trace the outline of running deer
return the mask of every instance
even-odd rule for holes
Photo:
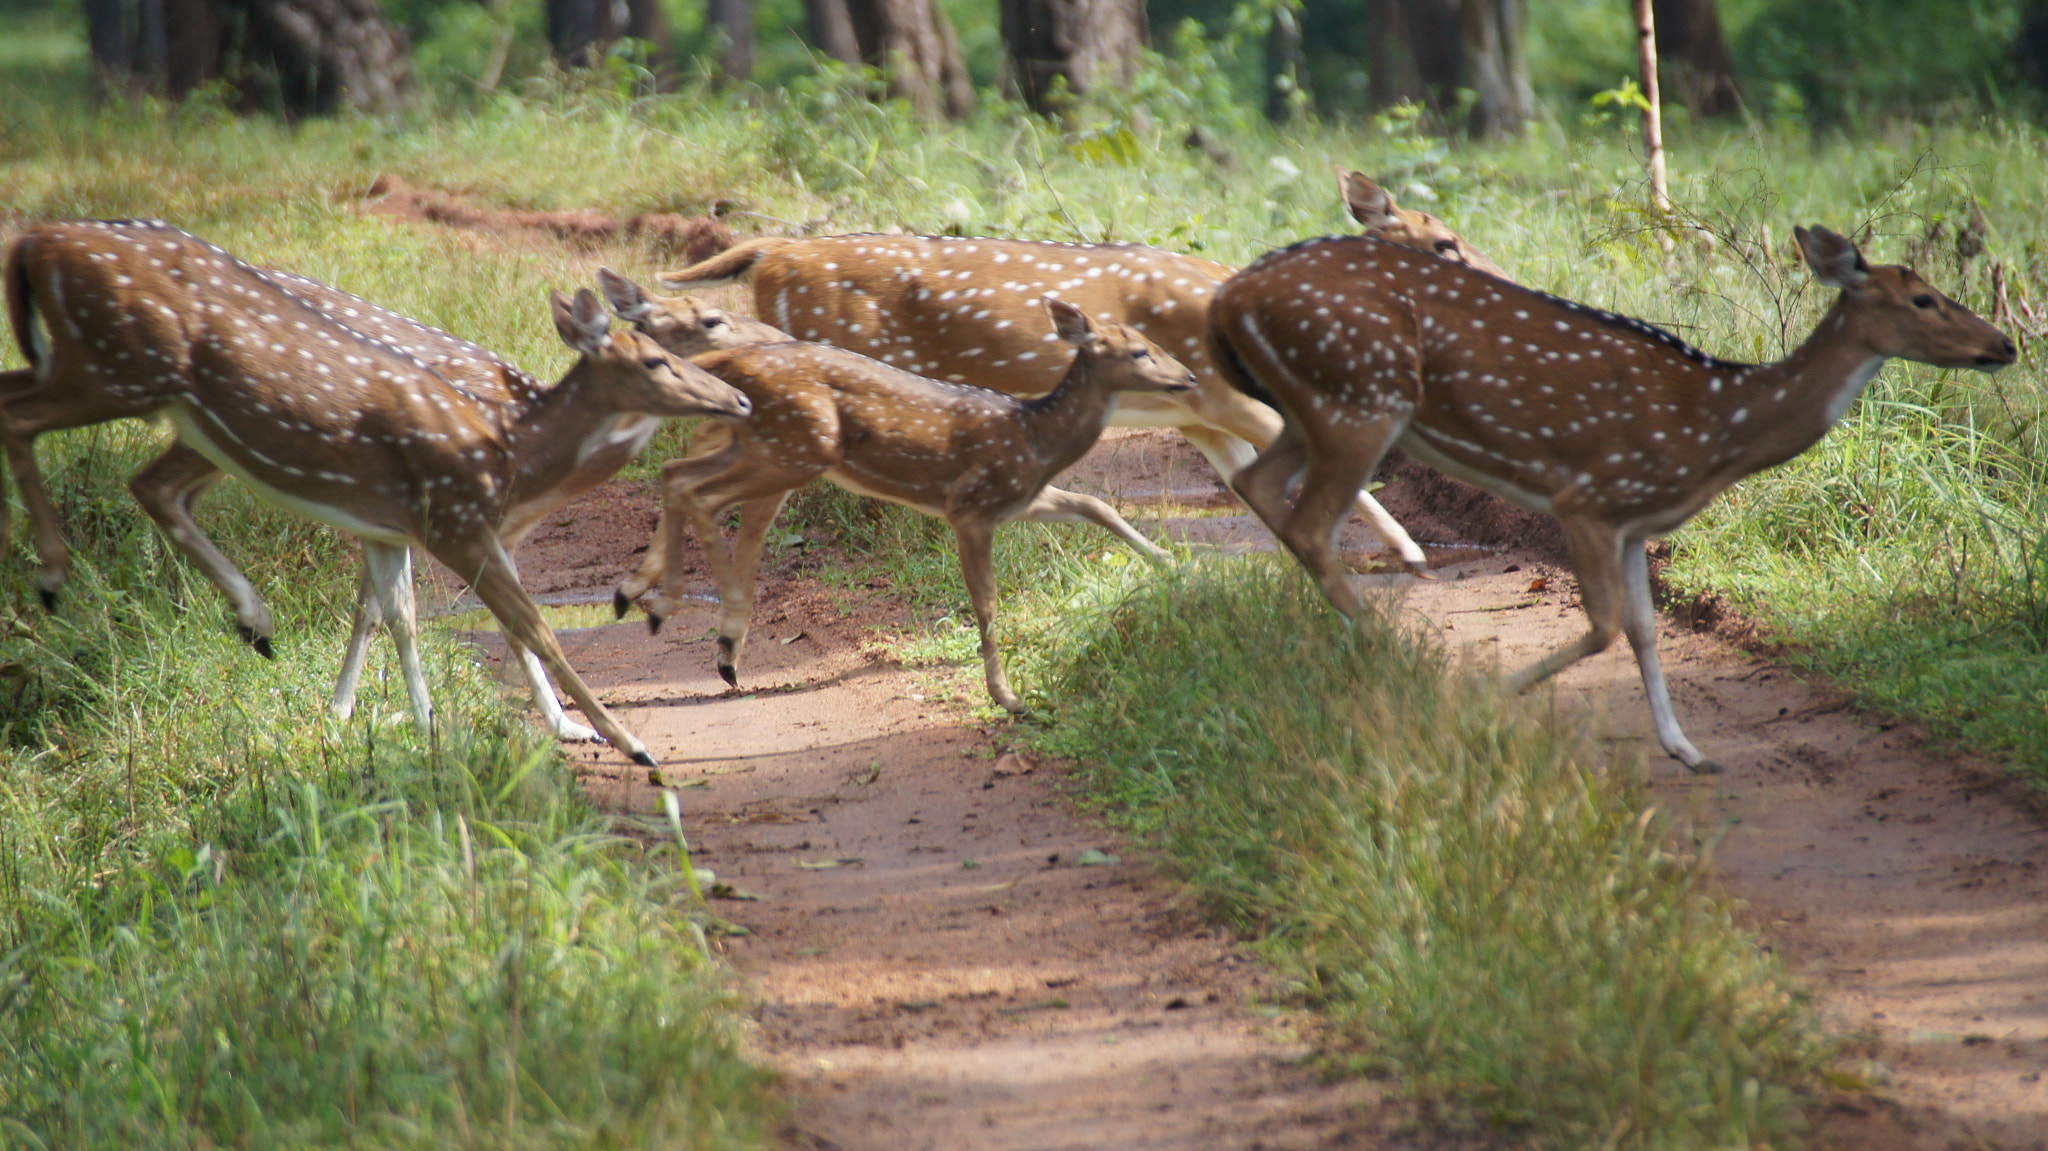
[[[584,711],[604,738],[641,763],[653,763],[642,742],[618,725],[567,663],[538,609],[521,587],[500,533],[526,530],[592,458],[646,436],[652,419],[704,414],[744,416],[746,398],[631,331],[615,334],[597,296],[552,297],[557,331],[580,359],[552,389],[539,390],[501,381],[507,398],[477,398],[430,369],[421,360],[317,307],[219,248],[159,222],[87,221],[33,227],[11,251],[6,272],[10,314],[34,383],[0,390],[0,421],[22,485],[40,490],[30,447],[40,432],[127,417],[166,417],[185,449],[244,481],[263,499],[357,535],[363,543],[365,604],[356,623],[361,643],[379,616],[393,631],[417,722],[428,726],[432,710],[417,657],[408,544],[417,543],[467,581],[496,617],[524,667],[536,657]],[[138,495],[170,539],[237,600],[238,619],[252,641],[268,638],[269,615],[238,574],[189,523],[189,502],[216,474],[173,451],[164,475],[138,477]],[[338,711],[353,702],[354,639],[335,698]]]
[[[763,539],[790,492],[821,476],[854,493],[895,502],[947,521],[955,533],[961,567],[978,625],[986,681],[991,698],[1010,711],[1024,710],[1005,677],[991,632],[995,608],[992,544],[995,527],[1018,520],[1098,523],[1154,559],[1166,556],[1098,499],[1048,486],[1051,477],[1075,463],[1099,438],[1115,394],[1178,392],[1194,386],[1193,373],[1132,329],[1121,325],[1096,326],[1081,309],[1056,298],[1045,303],[1060,339],[1077,350],[1053,391],[1032,399],[924,378],[845,350],[808,342],[754,344],[704,352],[691,360],[753,400],[754,416],[730,425],[731,441],[712,453],[666,463],[663,476],[664,604],[673,605],[681,592],[683,516],[696,532],[720,591],[718,670],[727,683],[737,685],[736,665],[747,634]],[[738,503],[742,519],[730,555],[723,550],[716,516]]]
[[[1901,266],[1869,266],[1851,241],[1824,228],[1795,229],[1796,241],[1817,282],[1841,292],[1804,344],[1777,364],[1752,365],[1718,360],[1647,324],[1552,297],[1367,238],[1310,241],[1263,256],[1220,289],[1210,317],[1214,354],[1233,384],[1280,407],[1287,424],[1279,439],[1234,480],[1236,489],[1349,618],[1359,603],[1332,549],[1332,534],[1357,484],[1396,442],[1418,460],[1562,522],[1590,628],[1582,638],[1509,675],[1508,687],[1525,690],[1626,635],[1634,650],[1659,741],[1666,752],[1696,772],[1717,770],[1686,738],[1675,719],[1658,659],[1644,542],[1673,532],[1726,486],[1805,451],[1829,430],[1889,357],[1993,372],[2015,361],[2016,348],[2003,334]],[[1288,482],[1306,472],[1293,506],[1284,502]]]
[[[1112,425],[1177,427],[1227,480],[1279,434],[1282,419],[1268,407],[1229,388],[1209,365],[1203,332],[1210,295],[1235,268],[1135,244],[1085,244],[889,235],[854,235],[805,239],[767,237],[746,241],[702,263],[659,276],[672,289],[725,285],[751,273],[755,312],[794,337],[833,344],[927,377],[1025,395],[1048,392],[1061,378],[1065,358],[1046,346],[1059,340],[1039,301],[1044,295],[1066,299],[1104,322],[1130,325],[1185,362],[1196,374],[1196,387],[1183,395],[1127,395],[1117,402]],[[1500,273],[1435,218],[1398,208],[1384,190],[1364,176],[1339,171],[1340,184],[1354,217],[1378,235]],[[1423,552],[1377,502],[1361,491],[1357,510],[1413,572],[1427,569]]]
[[[617,315],[635,324],[673,354],[692,358],[706,352],[759,344],[792,342],[784,332],[756,320],[735,316],[691,296],[658,297],[608,268],[598,269],[598,281]],[[650,590],[666,583],[664,576],[673,558],[679,572],[683,553],[682,537],[669,535],[674,526],[671,517],[663,513],[639,569],[615,590],[614,611],[621,618],[645,596],[650,631],[658,631],[665,617],[681,606],[666,588],[649,596]],[[1097,498],[1047,485],[1042,492],[1041,503],[1064,514],[1049,518],[1064,522],[1090,522],[1098,524],[1153,559],[1165,559],[1170,555],[1144,538],[1110,506]],[[708,427],[697,443],[697,458],[713,454],[730,443],[730,428],[720,421]],[[721,671],[734,683],[730,664],[721,664]],[[758,554],[744,566],[751,572],[758,562]],[[773,514],[758,524],[764,534]],[[761,537],[755,536],[752,546],[758,549]],[[671,466],[681,468],[687,461],[675,461]],[[854,356],[874,367],[873,360]],[[746,597],[751,602],[751,584]]]
[[[251,267],[251,271],[330,319],[406,354],[480,403],[500,406],[531,402],[547,389],[536,378],[494,352],[320,282],[276,269]],[[175,441],[163,454],[136,474],[129,487],[148,513],[200,560],[201,570],[231,599],[243,638],[264,658],[273,658],[271,611],[240,571],[214,547],[193,516],[193,504],[225,474],[202,453]],[[640,452],[661,421],[644,417],[603,441],[557,486],[509,509],[499,535],[509,553],[551,510],[612,475]],[[53,609],[69,571],[69,552],[29,444],[1,433],[31,516],[40,563],[39,590],[46,608]],[[342,721],[350,718],[370,638],[383,616],[372,588],[366,583],[359,588],[352,634],[329,709]],[[536,655],[515,642],[508,644],[527,679],[548,730],[561,740],[588,741],[600,738],[595,730],[569,720]],[[0,372],[0,399],[37,386],[32,371]],[[0,501],[0,531],[4,531],[6,508]]]

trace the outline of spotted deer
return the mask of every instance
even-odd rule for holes
[[[659,275],[669,288],[684,290],[727,284],[751,274],[755,312],[796,338],[833,344],[926,377],[1025,395],[1045,393],[1059,382],[1066,360],[1054,347],[1059,338],[1039,301],[1044,295],[1067,299],[1101,321],[1129,325],[1184,361],[1197,375],[1196,387],[1183,395],[1127,395],[1117,402],[1112,425],[1178,427],[1226,480],[1278,435],[1282,421],[1270,408],[1228,387],[1209,365],[1204,337],[1206,311],[1213,288],[1235,271],[1223,264],[1135,244],[1093,244],[889,235],[854,235],[801,239],[766,237],[749,240],[692,267]],[[1437,219],[1398,208],[1384,190],[1361,175],[1340,172],[1340,185],[1356,219],[1380,235],[1499,273]],[[1426,570],[1424,553],[1375,500],[1360,492],[1358,512],[1412,571]]]
[[[1166,555],[1096,498],[1047,486],[1050,479],[1085,454],[1104,428],[1114,395],[1180,392],[1195,385],[1191,371],[1128,326],[1093,324],[1082,310],[1057,298],[1045,301],[1061,340],[1076,349],[1054,390],[1036,399],[928,379],[839,348],[807,342],[749,344],[700,353],[691,360],[753,400],[754,416],[730,425],[730,440],[718,450],[663,466],[663,519],[692,525],[713,571],[721,602],[717,663],[721,676],[736,686],[736,667],[747,633],[763,539],[790,492],[821,476],[855,493],[894,502],[946,520],[955,533],[961,567],[976,618],[988,691],[997,704],[1016,712],[1024,708],[1005,678],[991,632],[996,605],[991,542],[997,525],[1019,520],[1098,523],[1155,559]],[[675,604],[684,563],[681,531],[672,525],[665,534],[663,605]],[[737,504],[742,518],[730,555],[722,547],[716,516]],[[655,332],[662,326],[652,314],[636,319]],[[621,588],[621,604],[638,597]]]
[[[1314,577],[1339,613],[1355,616],[1359,602],[1331,546],[1350,494],[1394,443],[1430,466],[1561,521],[1591,629],[1584,636],[1508,676],[1507,686],[1523,691],[1626,635],[1632,645],[1662,749],[1694,771],[1717,770],[1686,738],[1675,718],[1658,659],[1644,543],[1676,530],[1729,484],[1798,455],[1826,434],[1888,358],[1993,372],[2015,360],[2016,348],[2003,334],[1901,266],[1869,266],[1850,240],[1819,226],[1794,235],[1816,281],[1840,292],[1805,343],[1778,363],[1752,365],[1715,359],[1651,325],[1537,292],[1368,238],[1316,240],[1267,254],[1220,288],[1210,316],[1213,353],[1231,383],[1279,407],[1287,423],[1279,438],[1233,481],[1237,491]],[[1305,478],[1291,507],[1285,489],[1297,474]]]
[[[700,414],[745,415],[746,398],[634,332],[613,333],[602,303],[589,291],[552,300],[557,331],[580,359],[552,389],[501,383],[506,397],[477,398],[405,351],[330,314],[214,245],[155,221],[90,221],[37,225],[16,242],[6,270],[10,314],[33,383],[0,388],[0,423],[23,490],[41,490],[31,446],[41,432],[131,416],[166,418],[186,451],[169,453],[138,478],[138,496],[172,541],[237,600],[238,620],[252,640],[269,638],[269,611],[189,520],[189,500],[221,471],[236,475],[264,500],[359,536],[364,549],[364,601],[336,697],[337,711],[351,706],[362,644],[380,619],[394,632],[416,720],[426,726],[432,715],[416,647],[408,545],[417,543],[469,583],[498,620],[524,667],[537,658],[593,721],[596,732],[639,762],[652,763],[643,744],[612,718],[566,661],[538,609],[520,586],[501,533],[526,529],[592,459],[646,436],[654,419]]]

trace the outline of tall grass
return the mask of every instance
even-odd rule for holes
[[[1641,762],[1599,751],[1542,701],[1503,697],[1488,679],[1464,678],[1437,648],[1370,612],[1345,628],[1304,578],[1275,561],[1186,567],[1173,577],[1135,586],[1109,608],[1081,609],[1049,643],[1058,704],[1046,746],[1079,757],[1081,775],[1133,826],[1152,831],[1215,910],[1255,934],[1365,1065],[1395,1070],[1423,1097],[1552,1147],[1681,1148],[1778,1145],[1799,1127],[1793,1100],[1824,1054],[1810,1017],[1782,971],[1732,919],[1731,906],[1707,881],[1703,855],[1670,855],[1672,829],[1633,787]]]

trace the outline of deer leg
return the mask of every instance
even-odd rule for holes
[[[416,606],[413,589],[411,553],[409,546],[362,539],[365,570],[364,586],[376,599],[379,612],[397,647],[403,674],[416,725],[422,733],[432,730],[432,709],[417,642]]]
[[[32,369],[16,369],[0,373],[0,403],[9,396],[30,391],[36,384]],[[5,498],[4,489],[0,489],[0,539],[8,539],[12,533],[11,511]],[[7,449],[11,468],[14,462],[14,446],[12,437],[8,437]]]
[[[1317,582],[1334,607],[1348,619],[1356,619],[1360,606],[1351,583],[1351,570],[1336,556],[1335,537],[1349,513],[1362,478],[1367,476],[1399,431],[1399,421],[1389,417],[1365,421],[1363,430],[1336,446],[1310,445],[1307,470],[1293,509],[1278,533],[1279,539]]]
[[[529,685],[534,702],[551,734],[558,740],[566,742],[599,742],[604,739],[597,730],[569,719],[549,678],[545,667],[535,653],[507,635],[508,649],[523,671]]]
[[[247,579],[215,546],[195,522],[191,504],[224,475],[211,460],[182,444],[175,444],[133,477],[128,488],[173,545],[186,555],[231,601],[241,637],[265,658],[275,658],[272,646],[273,621],[271,611]],[[54,597],[54,590],[46,583],[46,597]]]
[[[674,521],[675,507],[682,491],[707,482],[735,464],[740,458],[739,446],[732,444],[721,450],[704,455],[666,461],[659,487],[661,514],[654,534],[638,569],[615,589],[614,606],[616,617],[620,618],[650,590],[665,582],[665,573],[671,564],[680,567],[685,553],[679,531]],[[650,610],[648,616],[650,631],[658,632],[665,616],[673,610],[673,605],[665,605],[659,610]]]
[[[475,573],[471,586],[499,622],[505,636],[529,649],[582,711],[605,740],[641,766],[658,767],[642,741],[622,727],[569,664],[536,605],[519,584],[512,561],[494,535],[479,542],[444,545],[434,555],[456,572]]]
[[[1624,579],[1622,627],[1634,651],[1659,742],[1665,751],[1696,774],[1718,773],[1720,766],[1708,759],[1686,738],[1675,717],[1658,654],[1655,612],[1647,578],[1647,556],[1641,541],[1629,540],[1623,543],[1622,572]]]
[[[730,561],[719,574],[720,614],[717,664],[720,675],[731,686],[738,687],[736,665],[748,633],[766,535],[791,493],[787,490],[741,503],[739,527],[734,540]],[[716,541],[717,528],[712,516],[692,517],[700,533],[709,530]],[[672,592],[664,588],[664,595],[680,595],[679,584]],[[707,556],[717,544],[705,544]]]
[[[1026,509],[1013,518],[1037,522],[1093,523],[1113,533],[1143,554],[1155,560],[1170,560],[1171,553],[1155,545],[1141,534],[1105,502],[1092,496],[1048,486],[1043,488]]]
[[[1510,691],[1523,692],[1572,665],[1609,647],[1622,624],[1625,589],[1624,542],[1618,533],[1600,528],[1578,528],[1565,524],[1582,605],[1591,625],[1588,632],[1577,640],[1512,673],[1505,682]]]
[[[989,694],[1000,706],[1013,713],[1022,713],[1027,710],[1008,684],[992,633],[996,598],[992,551],[994,525],[984,521],[956,518],[951,520],[964,579],[979,629],[981,655]]]
[[[1306,467],[1308,446],[1306,436],[1298,425],[1289,424],[1253,462],[1240,470],[1230,481],[1232,488],[1277,538],[1291,513],[1286,497],[1286,486]]]
[[[354,611],[352,629],[344,659],[329,706],[330,712],[336,719],[345,722],[351,717],[371,635],[382,620],[380,602],[372,583],[372,570],[366,555],[363,562],[359,583],[359,592]]]
[[[1196,411],[1216,429],[1185,427],[1181,430],[1228,482],[1236,472],[1249,464],[1253,449],[1263,451],[1281,435],[1282,419],[1273,409],[1226,387],[1227,399],[1209,397]],[[1356,492],[1356,510],[1383,544],[1394,550],[1411,573],[1423,576],[1427,571],[1426,556],[1402,526],[1366,491]]]

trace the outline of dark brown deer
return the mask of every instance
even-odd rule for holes
[[[1673,532],[1731,483],[1800,454],[1826,434],[1889,357],[1993,372],[2013,362],[2017,349],[2003,334],[1901,266],[1868,266],[1852,242],[1824,228],[1799,229],[1795,240],[1819,283],[1841,292],[1806,342],[1780,363],[1753,365],[1718,360],[1649,325],[1536,292],[1366,237],[1310,241],[1263,256],[1220,289],[1210,315],[1214,356],[1231,382],[1282,410],[1286,429],[1233,484],[1348,618],[1359,602],[1330,541],[1357,485],[1396,442],[1416,459],[1562,522],[1591,628],[1582,638],[1507,677],[1508,686],[1523,691],[1610,644],[1618,630],[1631,641],[1663,750],[1696,771],[1714,770],[1675,721],[1658,657],[1643,542]],[[1284,492],[1297,474],[1305,479],[1291,506]]]
[[[513,400],[477,399],[409,353],[349,326],[217,247],[159,222],[91,221],[38,225],[16,242],[6,270],[10,312],[32,383],[0,389],[0,424],[23,489],[41,491],[30,448],[40,432],[127,417],[165,417],[184,446],[244,481],[259,497],[359,536],[364,548],[366,608],[394,631],[417,721],[427,726],[432,716],[415,644],[408,544],[420,544],[471,585],[515,645],[543,663],[608,741],[641,762],[652,762],[641,742],[617,724],[568,665],[538,609],[521,588],[500,534],[548,503],[590,458],[646,434],[649,420],[698,414],[745,415],[746,398],[634,333],[611,333],[609,318],[593,293],[552,300],[557,330],[581,358],[557,385]],[[188,502],[211,474],[173,455],[176,474],[160,478],[171,497],[143,499],[171,540],[234,596],[239,576],[203,538],[165,510]],[[237,614],[252,639],[268,635],[268,611],[254,619]],[[346,666],[336,704],[354,694]]]

